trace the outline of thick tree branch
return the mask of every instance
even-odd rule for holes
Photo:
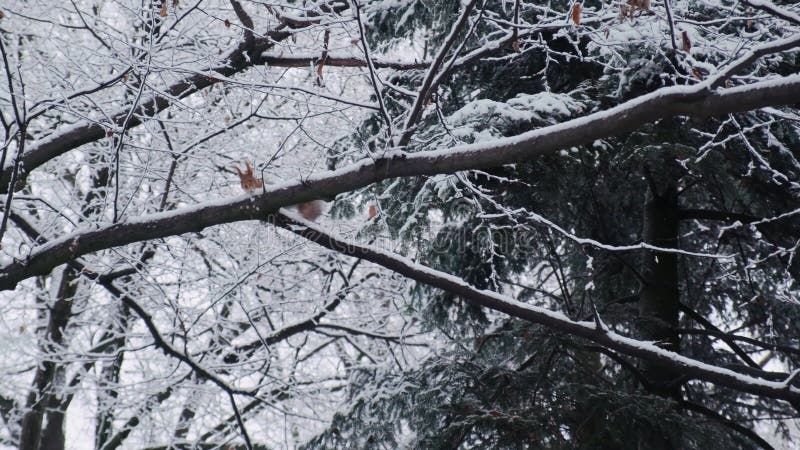
[[[283,56],[268,54],[262,55],[262,61],[266,64],[271,66],[280,67],[304,68],[318,63],[321,58],[319,55],[310,56]],[[403,62],[377,58],[373,58],[372,65],[376,68],[388,68],[398,70],[408,70],[423,69],[429,66],[431,62]],[[338,67],[367,67],[367,63],[365,59],[361,58],[346,56],[329,55],[325,59],[325,66]]]
[[[599,139],[632,131],[645,123],[673,116],[709,116],[800,102],[800,74],[729,89],[707,92],[704,84],[665,88],[606,110],[559,124],[534,130],[514,137],[498,139],[490,142],[458,146],[450,149],[414,153],[394,152],[375,160],[368,160],[298,182],[271,186],[258,196],[244,195],[229,199],[216,200],[180,210],[154,214],[87,231],[80,231],[35,248],[27,258],[0,268],[0,290],[13,289],[19,281],[33,276],[46,274],[55,267],[82,255],[135,242],[200,231],[206,227],[243,220],[261,219],[281,207],[321,198],[328,198],[390,178],[448,173],[464,170],[492,167],[525,161],[563,149],[588,144]]]
[[[705,82],[711,88],[716,88],[721,86],[734,75],[748,67],[762,57],[796,48],[800,43],[800,35],[794,35],[789,37],[755,47],[747,52],[741,57],[732,62],[717,73],[713,74]]]
[[[242,24],[244,31],[245,43],[251,43],[254,39],[254,23],[252,19],[237,0],[229,0],[232,6],[235,13]]]
[[[326,248],[340,253],[369,261],[421,283],[444,290],[459,297],[472,304],[504,313],[517,318],[545,326],[553,330],[591,341],[620,353],[657,363],[682,376],[705,381],[747,393],[786,401],[795,406],[800,406],[800,389],[777,381],[771,381],[752,375],[747,375],[731,370],[710,365],[662,348],[652,343],[629,338],[603,328],[598,330],[594,322],[583,321],[577,322],[558,312],[520,302],[510,297],[490,291],[476,289],[459,278],[416,263],[400,255],[341,239],[296,216],[281,212],[274,216],[274,223]],[[789,374],[782,374],[785,381]],[[757,370],[748,371],[755,374]]]
[[[749,223],[758,221],[763,219],[745,214],[711,210],[699,209],[681,209],[679,212],[681,220],[707,220],[729,222],[733,222],[738,221],[744,223]]]
[[[754,8],[758,9],[779,18],[783,19],[796,25],[800,25],[800,15],[797,14],[782,8],[777,7],[774,3],[766,0],[743,0],[743,2]]]

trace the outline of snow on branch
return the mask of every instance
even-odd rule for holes
[[[604,327],[599,328],[594,321],[574,321],[559,312],[521,302],[496,292],[474,288],[462,279],[417,263],[403,256],[370,246],[357,243],[337,237],[294,214],[288,214],[283,211],[275,215],[275,225],[285,228],[317,244],[334,251],[369,261],[421,283],[444,290],[478,306],[488,308],[577,337],[584,338],[621,353],[662,364],[683,375],[744,392],[800,404],[800,389],[791,385],[796,373],[784,376],[784,381],[772,381],[704,363],[661,348],[653,343],[633,339],[616,333]]]
[[[800,25],[800,15],[784,8],[780,8],[770,1],[764,0],[744,0],[744,2],[750,6],[790,22],[796,25]]]
[[[590,144],[596,140],[633,131],[643,124],[673,116],[712,116],[800,102],[800,75],[793,75],[729,89],[709,91],[705,84],[664,88],[609,109],[558,124],[530,131],[517,136],[439,150],[414,153],[390,152],[375,160],[365,160],[337,170],[315,175],[302,181],[266,186],[260,195],[246,195],[203,203],[183,209],[149,215],[94,229],[74,233],[33,249],[28,257],[0,268],[0,290],[14,289],[18,282],[33,276],[47,274],[55,267],[81,255],[136,242],[199,231],[211,226],[245,220],[264,219],[281,207],[322,198],[328,198],[390,178],[440,174],[528,161],[533,158],[576,146]]]

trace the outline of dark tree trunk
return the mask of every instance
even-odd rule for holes
[[[76,279],[78,275],[74,269],[68,267],[63,270],[56,301],[49,312],[48,326],[42,338],[42,351],[44,359],[37,368],[31,389],[26,400],[26,408],[23,418],[19,446],[19,450],[39,450],[42,437],[42,423],[46,409],[51,403],[54,393],[54,379],[59,368],[54,356],[63,342],[63,332],[71,316],[72,300],[77,289]]]
[[[678,259],[676,254],[648,249],[644,251],[641,270],[643,279],[639,297],[639,334],[641,339],[656,342],[659,346],[675,352],[679,351],[678,320],[679,298],[678,279]],[[677,190],[674,184],[670,184],[661,192],[650,192],[644,207],[643,228],[643,239],[646,243],[662,248],[678,248],[679,214]],[[664,397],[676,398],[680,397],[680,386],[677,382],[678,375],[659,363],[644,362],[641,368],[650,385],[652,391]],[[673,449],[678,447],[677,436],[669,435],[657,427],[651,427],[647,430],[641,430],[640,441],[640,449]]]
[[[39,450],[64,450],[65,446],[65,437],[64,430],[65,412],[62,408],[62,402],[56,400],[53,403],[53,409],[47,411],[47,422],[44,428],[39,448]]]

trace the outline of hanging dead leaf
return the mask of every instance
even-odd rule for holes
[[[4,18],[4,14],[0,9],[0,19]]]
[[[163,0],[162,3],[159,14],[162,18],[167,16],[168,15],[167,4],[166,0]]]
[[[725,81],[725,86],[726,88],[730,88],[733,87],[733,84],[731,80],[729,79]]]
[[[368,216],[370,219],[374,218],[377,214],[377,210],[375,206],[376,205],[370,205],[368,211]]]
[[[226,28],[230,28],[231,24],[230,20],[226,19],[224,20],[224,24]]]
[[[573,6],[571,14],[572,19],[575,25],[580,25],[581,16],[581,12],[582,8],[580,4],[576,2]]]
[[[682,31],[681,35],[682,39],[682,48],[684,52],[689,53],[691,49],[692,44],[688,34],[687,31]]]
[[[703,80],[703,77],[701,73],[696,69],[692,69],[692,74],[695,78],[699,80]]]
[[[519,39],[515,39],[512,43],[512,48],[514,52],[519,53],[521,52],[520,48]]]
[[[356,38],[357,39],[353,39],[350,41],[351,45],[358,45],[360,41],[360,39]]]
[[[319,79],[322,79],[324,63],[324,60],[321,60],[317,65],[317,67],[316,72]]]
[[[179,0],[173,0],[172,4],[173,8],[177,8],[179,5]]]
[[[18,329],[18,330],[20,334],[25,332],[26,330],[26,329],[24,325],[20,325]]]

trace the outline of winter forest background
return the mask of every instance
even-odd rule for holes
[[[0,213],[0,448],[39,449],[396,449],[736,449],[796,448],[800,392],[800,4],[781,0],[0,0]],[[326,201],[324,215],[308,221],[292,206],[317,199]],[[264,185],[244,192],[236,171],[248,163]]]

